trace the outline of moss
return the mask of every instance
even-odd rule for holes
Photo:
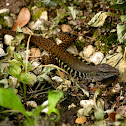
[[[38,7],[41,7],[42,6],[42,2],[40,1],[38,1],[34,4]]]
[[[98,37],[96,42],[95,43],[95,44],[100,51],[104,53],[107,53],[112,47],[112,45],[118,43],[117,38],[117,34],[115,33],[109,33],[109,35],[102,35]]]
[[[86,42],[78,40],[79,41],[75,42],[75,45],[79,51],[82,51],[84,47]]]
[[[0,26],[1,24],[3,28],[6,28],[7,27],[7,23],[6,25],[5,21],[3,17],[0,17]]]
[[[39,18],[42,14],[43,11],[45,11],[41,8],[40,8],[36,10],[35,10],[33,15],[32,16],[33,19],[35,19]]]
[[[35,15],[34,13],[32,17],[34,18],[32,19],[36,19],[40,17],[42,13],[42,11],[38,9],[35,13]]]

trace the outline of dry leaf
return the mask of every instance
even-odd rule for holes
[[[122,115],[120,116],[126,117],[126,105],[122,106],[120,106],[117,110],[117,114]]]
[[[109,115],[109,119],[112,121],[115,121],[116,112],[111,112]]]
[[[71,29],[70,25],[62,24],[61,28],[63,32],[68,32],[72,31],[72,27]]]
[[[60,74],[59,71],[56,71],[56,74],[59,76],[64,78],[65,77],[65,73],[61,71],[60,70]]]
[[[119,68],[118,67],[120,74],[120,81],[122,82],[126,82],[126,48],[125,46],[124,56],[123,54],[123,59],[120,61]]]
[[[75,123],[80,124],[82,124],[87,121],[87,118],[84,116],[81,117],[76,119],[75,122]]]
[[[28,59],[31,61],[37,57],[40,57],[41,53],[40,49],[38,48],[31,48],[30,53],[31,51],[31,56],[33,56]]]
[[[22,29],[24,33],[28,34],[32,34],[30,33],[35,34],[27,27],[23,27]]]
[[[22,8],[18,16],[15,24],[12,29],[14,31],[18,30],[17,29],[17,26],[22,27],[26,25],[29,21],[31,16],[30,13],[29,9],[27,8]]]

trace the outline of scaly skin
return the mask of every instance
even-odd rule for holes
[[[49,53],[55,56],[70,67],[75,71],[77,71],[83,74],[81,75],[84,75],[83,78],[89,81],[94,81],[92,82],[101,81],[103,80],[111,77],[116,76],[119,74],[119,71],[113,67],[107,64],[102,64],[94,66],[87,65],[73,56],[73,55],[68,52],[62,47],[55,44],[52,40],[45,38],[44,38],[40,36],[32,35],[30,41],[31,42]],[[15,36],[16,34],[16,32],[10,30],[0,29],[0,35],[5,34],[9,34]],[[25,40],[27,40],[29,36],[28,34],[25,34]],[[69,38],[68,41],[73,41],[72,36],[70,40]]]

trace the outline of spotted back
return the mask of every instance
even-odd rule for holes
[[[74,41],[74,38],[76,37],[72,37],[74,36],[69,33],[59,32],[58,34],[58,38],[62,41],[62,43],[58,45],[61,47],[62,47],[66,48],[70,46]]]

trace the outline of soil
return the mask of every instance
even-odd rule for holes
[[[0,3],[0,9],[5,8],[10,9],[11,12],[15,14],[18,13],[21,8],[26,6],[30,4],[31,0],[1,0]]]

